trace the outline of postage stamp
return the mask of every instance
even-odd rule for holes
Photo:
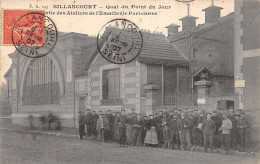
[[[28,57],[37,58],[37,57],[41,57],[49,53],[54,47],[57,41],[57,37],[58,35],[56,26],[52,20],[49,17],[42,13],[38,12],[30,12],[26,14],[21,16],[14,24],[12,30],[12,42],[16,49],[22,54]]]
[[[2,40],[1,44],[4,45],[13,45],[12,38],[12,32],[13,26],[18,19],[24,15],[29,13],[33,11],[31,10],[11,10],[5,9],[3,10],[2,11]],[[38,12],[44,14],[45,12],[41,10],[35,10],[35,12]]]
[[[138,56],[141,51],[143,44],[143,37],[141,32],[137,26],[137,25],[130,21],[126,19],[113,19],[104,25],[99,32],[97,36],[97,46],[100,53],[105,59],[113,63],[118,64],[122,64],[130,62],[136,58]]]

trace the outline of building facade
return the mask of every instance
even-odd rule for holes
[[[13,124],[28,124],[28,117],[32,115],[35,119],[35,124],[40,126],[39,118],[43,115],[50,113],[57,115],[61,119],[63,127],[77,127],[77,123],[78,113],[88,108],[95,110],[99,110],[110,109],[118,112],[121,108],[125,108],[128,112],[131,108],[135,108],[137,112],[146,115],[154,113],[164,108],[199,108],[198,103],[202,102],[203,108],[209,112],[217,108],[217,101],[225,99],[229,100],[233,100],[232,94],[234,89],[233,84],[233,50],[234,38],[232,26],[233,26],[234,14],[223,17],[219,17],[221,8],[213,6],[205,9],[206,15],[206,23],[201,25],[196,25],[196,17],[189,16],[182,18],[182,31],[178,33],[178,25],[174,24],[167,26],[169,34],[167,38],[161,33],[152,33],[148,31],[142,31],[143,37],[143,47],[137,58],[129,63],[125,64],[113,64],[103,58],[97,49],[96,38],[88,35],[75,33],[59,33],[57,44],[53,50],[46,56],[36,59],[29,58],[22,55],[17,51],[9,55],[12,60],[12,65],[5,75],[5,77],[8,82],[8,99],[12,107],[12,120]],[[200,93],[195,86],[195,82],[201,80],[201,76],[206,73],[210,75],[210,79],[213,85],[209,86],[210,92],[206,92]],[[210,97],[210,93],[221,93],[220,96]],[[199,95],[200,101],[197,100]]]
[[[260,84],[259,75],[260,69],[259,65],[260,59],[259,38],[260,34],[259,30],[260,24],[259,11],[260,4],[258,0],[248,1],[244,0],[240,1],[235,0],[235,22],[234,26],[235,30],[235,53],[234,60],[235,92],[237,99],[235,105],[238,108],[244,110],[247,114],[251,123],[252,130],[251,132],[253,140],[258,140],[259,134],[259,127],[260,105],[259,101],[260,95],[259,88]]]

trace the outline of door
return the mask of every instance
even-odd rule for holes
[[[81,97],[79,100],[79,110],[80,114],[82,111],[84,114],[85,110],[85,104],[86,100],[85,102],[85,97]]]

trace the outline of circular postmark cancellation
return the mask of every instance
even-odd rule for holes
[[[35,12],[31,12],[22,16],[17,20],[13,26],[12,33],[12,41],[16,49],[22,54],[28,57],[35,58],[41,57],[46,55],[53,49],[56,44],[58,35],[56,26],[52,20],[47,16],[44,15],[46,14]]]
[[[118,64],[124,64],[130,62],[136,58],[140,53],[143,45],[143,37],[141,32],[137,26],[132,22],[126,19],[113,19],[104,25],[99,32],[97,36],[97,46],[100,53],[105,59],[113,63]]]

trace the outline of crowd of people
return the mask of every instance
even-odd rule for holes
[[[120,147],[125,147],[126,145],[141,146],[163,147],[165,148],[183,150],[194,150],[197,146],[204,147],[204,152],[207,152],[209,147],[211,153],[214,148],[224,148],[228,154],[230,149],[236,149],[241,151],[245,151],[246,143],[245,145],[247,131],[249,124],[244,111],[238,110],[236,111],[232,108],[224,111],[220,110],[215,110],[211,113],[207,113],[203,110],[200,111],[196,110],[184,110],[184,111],[176,109],[160,111],[154,115],[144,116],[136,112],[133,108],[129,114],[123,109],[119,112],[113,112],[109,109],[103,112],[101,109],[97,114],[95,110],[86,109],[86,113],[80,113],[79,118],[79,129],[80,139],[83,139],[83,136],[96,137],[101,142],[115,140],[119,142]]]

